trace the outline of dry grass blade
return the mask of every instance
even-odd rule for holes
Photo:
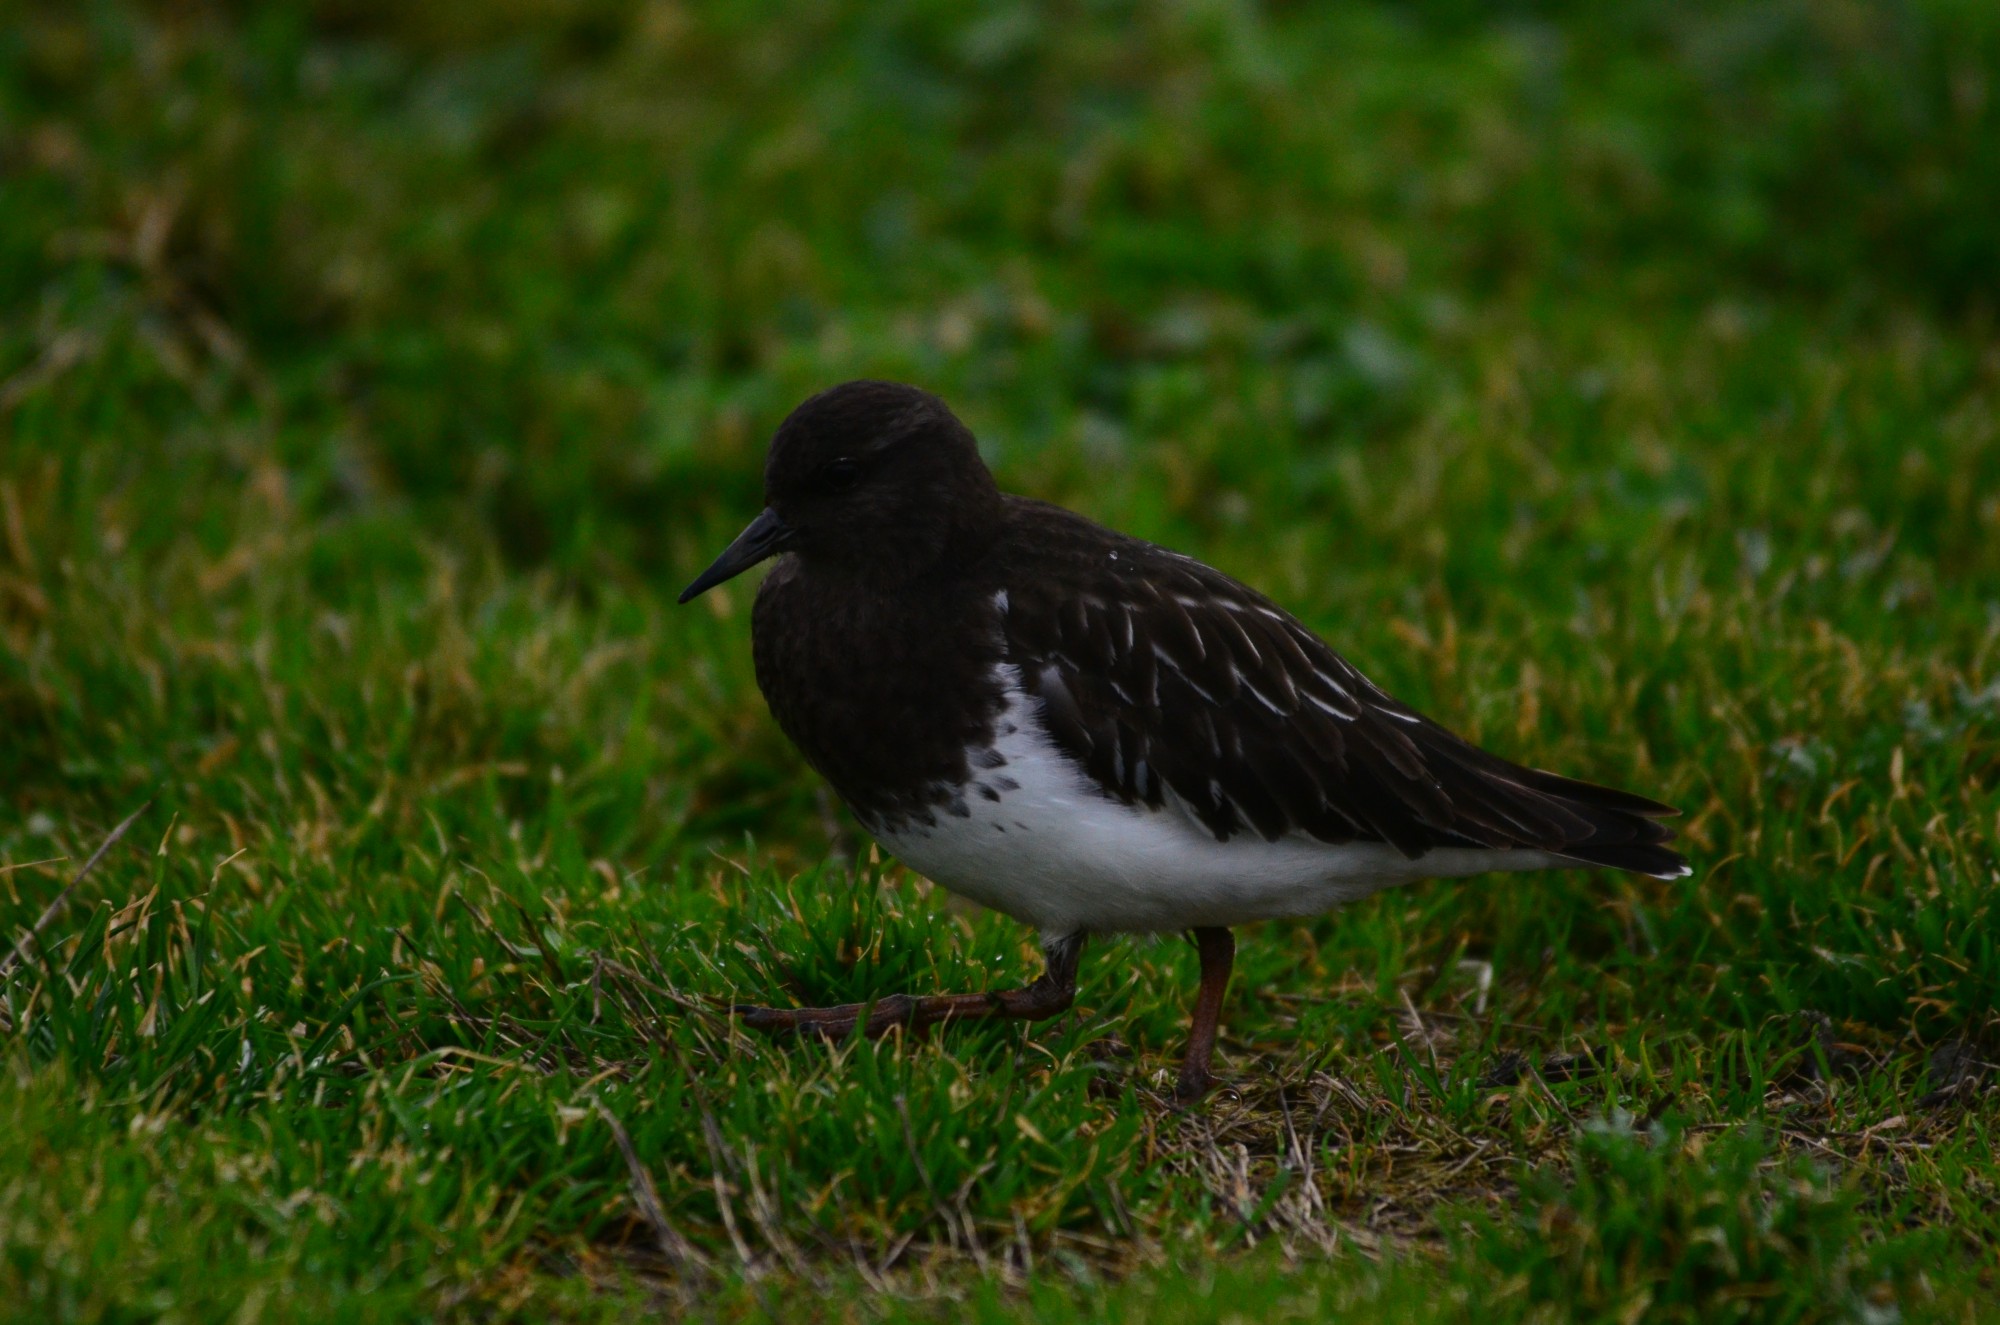
[[[668,1220],[651,1174],[636,1151],[629,1134],[619,1118],[598,1098],[592,1097],[592,1106],[610,1130],[628,1169],[634,1203],[654,1233],[659,1249],[681,1271],[706,1272],[710,1263]]]
[[[5,875],[21,870],[35,868],[46,865],[60,864],[67,860],[68,856],[58,856],[32,861],[25,861],[0,867],[0,875]]]
[[[0,980],[4,980],[24,958],[29,946],[38,940],[41,934],[61,911],[73,891],[151,805],[150,799],[129,815],[112,830],[64,888],[55,897],[33,925],[20,939],[5,959],[0,959]]]

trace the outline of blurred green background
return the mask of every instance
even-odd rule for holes
[[[757,507],[764,440],[804,395],[855,375],[916,381],[960,409],[1004,483],[1202,557],[1281,599],[1392,690],[1512,756],[1655,793],[1686,808],[1691,885],[1588,877],[1417,890],[1249,938],[1225,1053],[1249,1081],[1377,1080],[1411,996],[1469,1034],[1429,1058],[1615,1043],[1627,1067],[1531,1127],[1433,1079],[1463,1146],[1425,1134],[1445,1167],[1472,1153],[1583,1177],[1526,1184],[1527,1226],[1451,1241],[1464,1201],[1510,1210],[1518,1169],[1386,1212],[1365,1196],[1398,1152],[1345,1141],[1351,1188],[1285,1225],[1279,1195],[1229,1210],[1196,1121],[1160,1113],[1161,1149],[988,1189],[970,1166],[971,1221],[1072,1274],[1144,1272],[1093,1306],[999,1290],[990,1307],[1200,1319],[1208,1294],[1149,1296],[1166,1257],[1357,1228],[1416,1259],[1297,1310],[1628,1312],[1811,1302],[1834,1274],[1867,1310],[1964,1310],[1994,1283],[1990,1095],[1952,1094],[1992,1046],[2000,967],[1991,910],[2000,803],[2000,9],[1985,0],[1410,4],[244,3],[0,3],[0,917],[11,945],[119,818],[154,806],[0,985],[8,1130],[0,1163],[0,1285],[35,1318],[210,1317],[254,1296],[272,1315],[633,1310],[630,1173],[591,1101],[619,1089],[668,1213],[706,1255],[814,1279],[785,1237],[938,1248],[943,1282],[994,1282],[921,1182],[955,1163],[953,1128],[1002,1156],[1046,1133],[1061,1157],[1149,1112],[1146,1072],[1171,1058],[1190,965],[1173,945],[1109,947],[1036,1095],[992,1064],[1020,1035],[880,1052],[904,1085],[604,1007],[615,947],[677,996],[865,994],[1034,969],[1009,926],[961,917],[914,883],[844,869],[868,847],[774,730],[748,672],[746,585],[675,611],[670,597]],[[786,1090],[830,1132],[817,1158],[779,1144],[769,1179],[791,1204],[748,1259],[711,1191],[728,1165],[659,1092],[688,1075],[676,1036]],[[1703,1182],[1811,1226],[1704,1279],[1657,1231]],[[1680,1128],[1762,1127],[1747,1159],[1563,1149],[1626,1095]],[[839,1167],[907,1159],[884,1101],[935,1086],[939,1150],[866,1200],[840,1194]],[[460,1175],[425,1213],[361,1177],[393,1114],[407,1153]],[[406,1114],[458,1049],[536,1071],[532,1088],[495,1067],[479,1109]],[[1244,1158],[1253,1196],[1323,1184],[1262,1131]],[[756,1091],[713,1106],[726,1138],[772,1135]],[[1139,1054],[1121,1086],[1103,1087],[1087,1047],[1114,1033]],[[662,1273],[720,1314],[763,1311],[680,1267]],[[1895,1259],[1913,1229],[1936,1268],[1921,1292]],[[1688,1246],[1758,1236],[1699,1211]],[[198,1155],[250,1175],[163,1185]],[[204,1131],[182,1152],[144,1124],[167,1116]],[[1827,1055],[1873,1065],[1837,1100]],[[529,1140],[477,1150],[511,1108]],[[1889,1118],[1914,1149],[1874,1165]],[[1474,1011],[1462,961],[1496,972]],[[1244,1128],[1279,1117],[1245,1085]]]

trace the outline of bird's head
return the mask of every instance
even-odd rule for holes
[[[765,509],[681,595],[681,603],[773,556],[790,551],[808,563],[851,571],[889,586],[971,558],[989,542],[999,522],[1000,496],[969,431],[939,398],[913,387],[878,381],[854,381],[823,391],[799,405],[774,433],[765,468]]]

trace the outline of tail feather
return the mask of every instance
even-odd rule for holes
[[[1665,845],[1676,837],[1675,830],[1658,820],[1679,815],[1677,809],[1631,793],[1532,769],[1529,785],[1560,800],[1590,825],[1587,834],[1554,848],[1557,854],[1587,864],[1615,869],[1661,879],[1677,879],[1691,874],[1686,858]]]
[[[1616,844],[1594,845],[1585,844],[1563,850],[1560,854],[1566,858],[1586,864],[1619,870],[1665,880],[1677,879],[1690,875],[1691,869],[1684,857],[1669,848],[1656,844]]]
[[[1536,769],[1523,768],[1524,782],[1538,791],[1605,810],[1652,819],[1677,817],[1681,812],[1674,807],[1628,792]]]
[[[1664,845],[1677,836],[1672,828],[1658,821],[1679,815],[1674,807],[1632,793],[1512,763],[1436,728],[1437,737],[1429,750],[1433,770],[1451,769],[1450,783],[1458,818],[1451,830],[1476,846],[1530,846],[1569,860],[1666,879],[1683,877],[1691,872],[1683,856]]]

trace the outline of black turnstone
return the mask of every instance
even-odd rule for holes
[[[757,595],[751,624],[756,678],[779,725],[888,851],[946,888],[1040,929],[1047,971],[1024,989],[982,994],[897,996],[837,1008],[736,1008],[750,1028],[834,1035],[976,1017],[1047,1018],[1071,1006],[1083,940],[1092,933],[1192,931],[1202,975],[1177,1094],[1189,1100],[1205,1092],[1236,924],[1321,913],[1391,885],[1486,872],[1600,866],[1668,879],[1689,873],[1660,820],[1676,811],[1649,799],[1514,764],[1474,746],[1382,691],[1282,608],[1215,569],[1057,507],[999,492],[968,430],[939,398],[908,386],[860,380],[830,389],[802,403],[775,432],[765,469],[766,508],[680,596],[681,603],[773,556],[780,558]]]

